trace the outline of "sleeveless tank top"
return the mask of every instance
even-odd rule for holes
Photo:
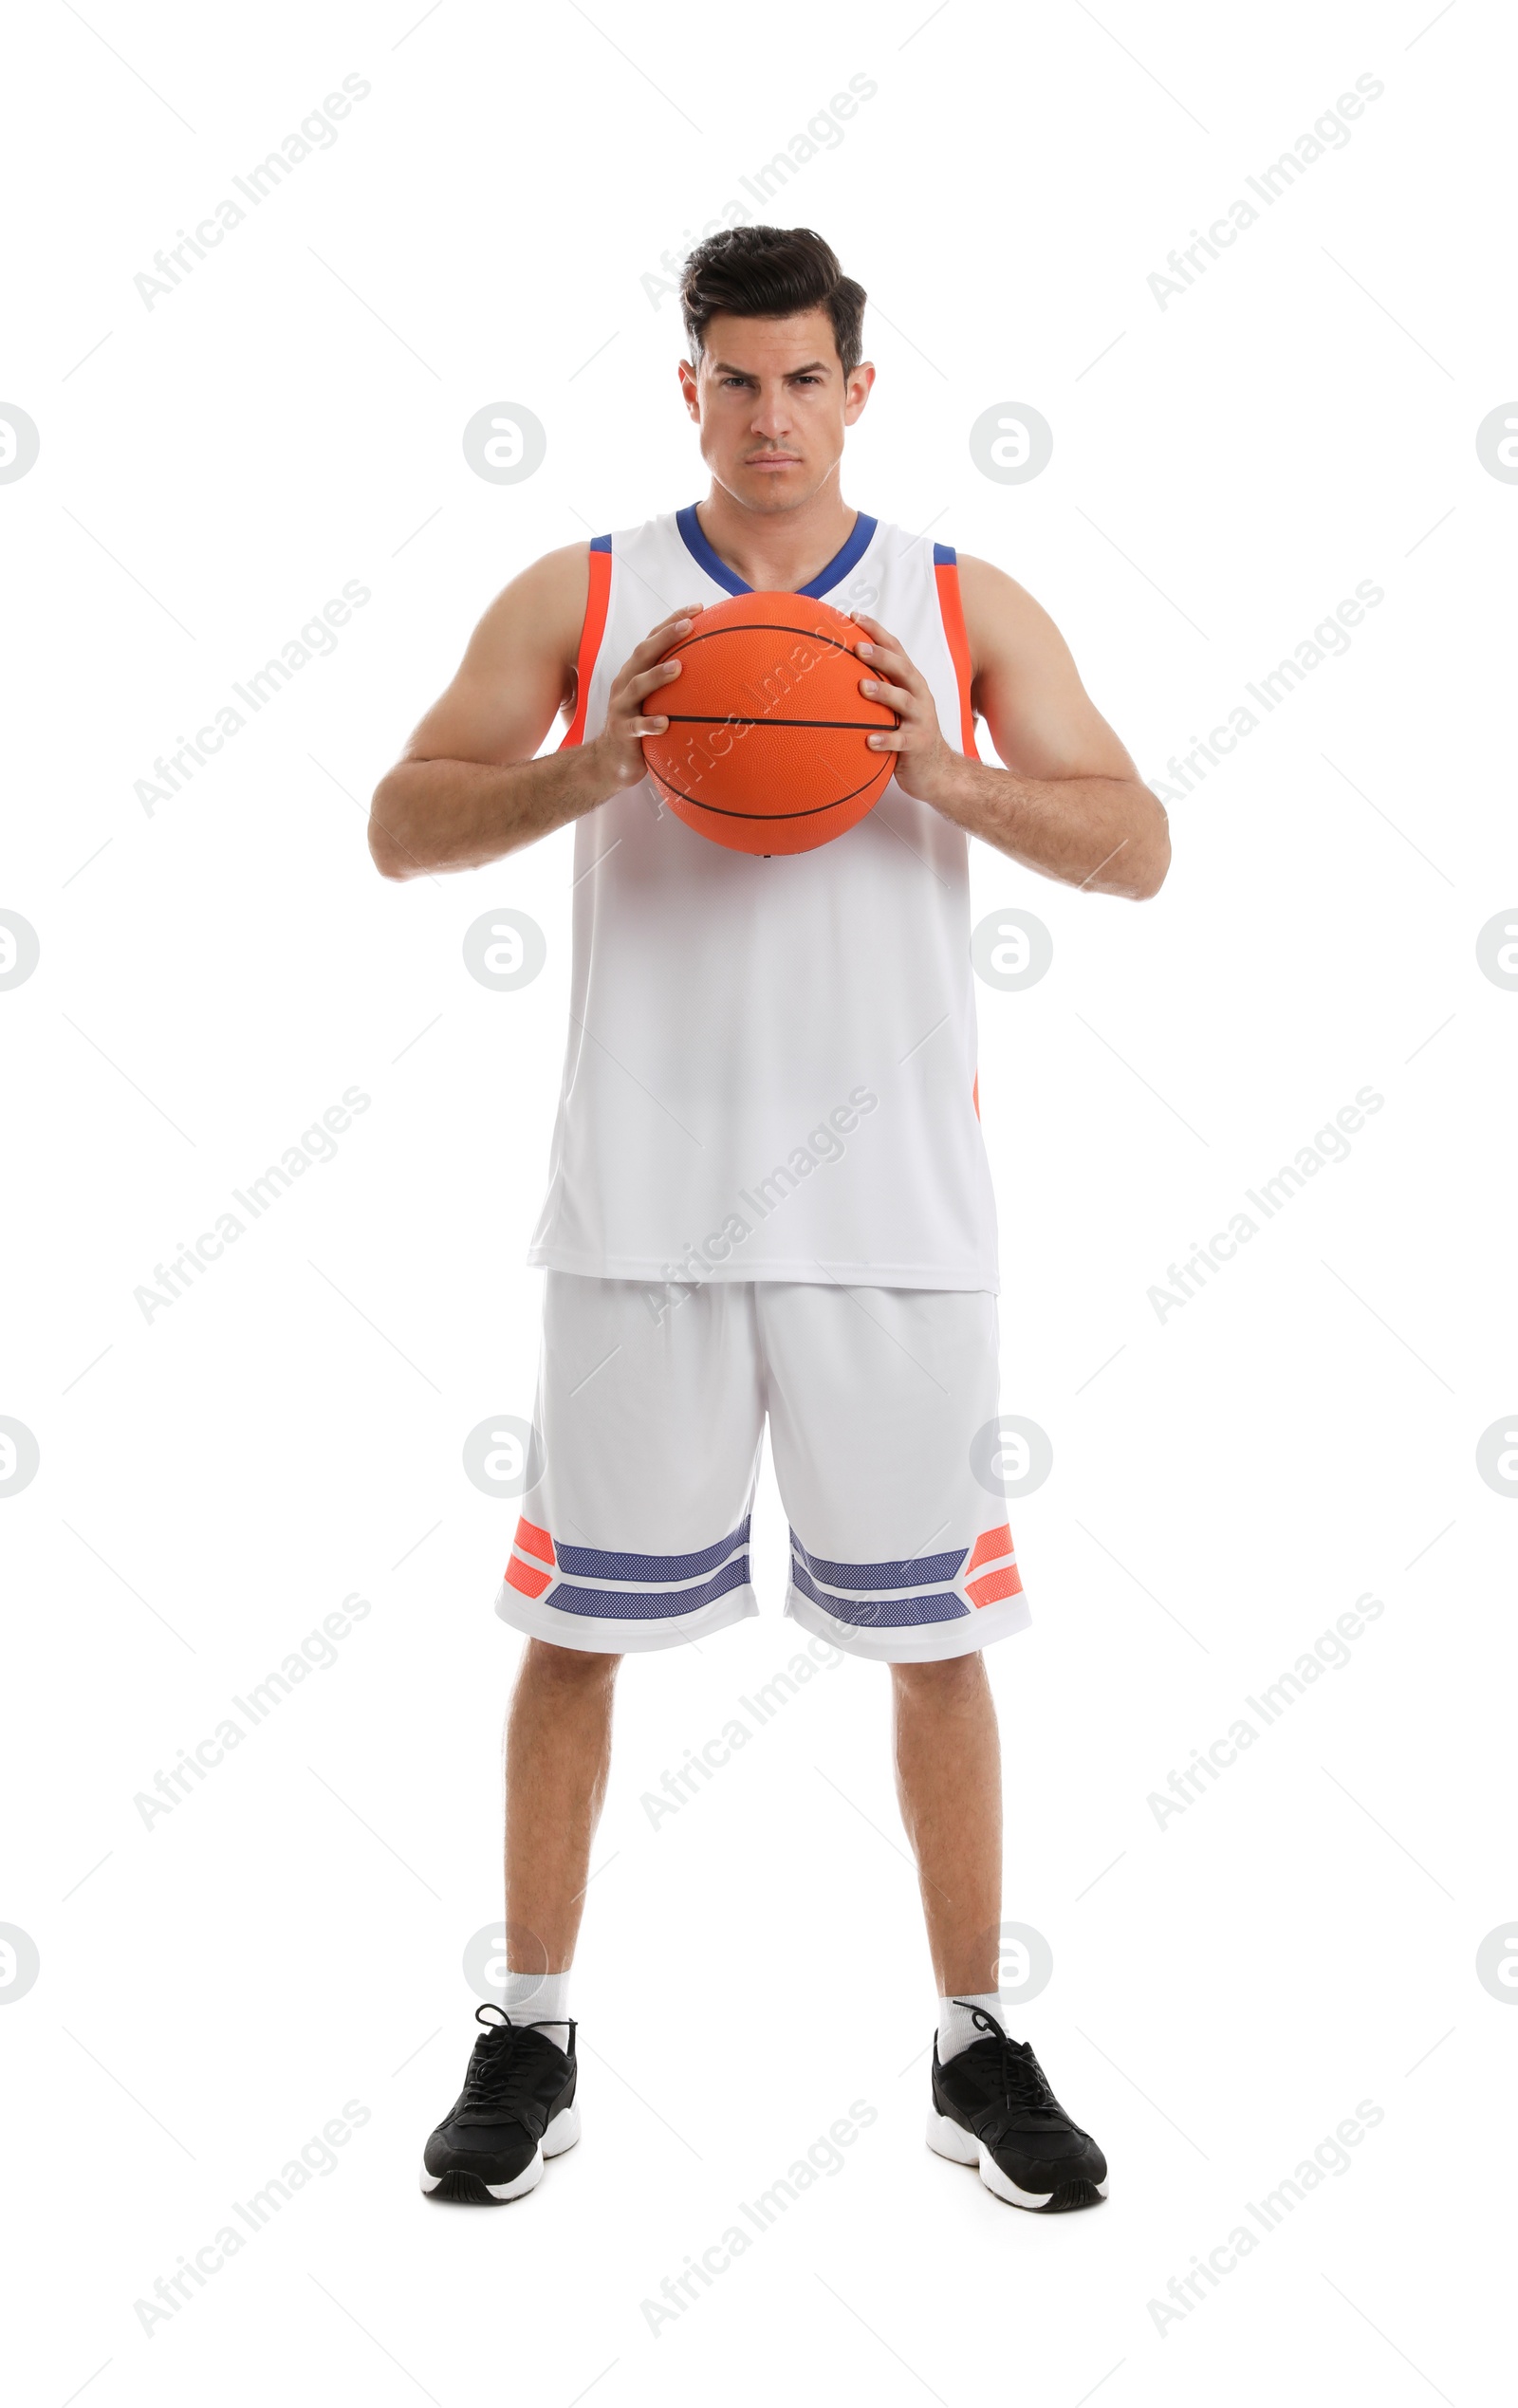
[[[768,858],[729,851],[684,825],[644,779],[580,819],[575,834],[570,1020],[547,1189],[528,1261],[565,1271],[657,1284],[761,1279],[996,1291],[995,1202],[980,1130],[966,835],[891,779],[872,811],[845,834],[807,853]],[[929,681],[946,739],[976,758],[969,662],[954,551],[861,514],[844,547],[803,592],[878,618]],[[750,591],[707,544],[693,507],[593,542],[570,745],[601,732],[612,680],[637,643],[674,608]]]

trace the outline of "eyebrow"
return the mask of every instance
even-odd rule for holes
[[[734,375],[751,379],[756,372],[724,361],[717,361],[713,363],[713,373]],[[825,372],[827,364],[819,360],[784,372],[788,376],[822,372]]]

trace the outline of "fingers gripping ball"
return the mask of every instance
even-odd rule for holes
[[[898,724],[890,707],[861,695],[860,628],[822,600],[763,591],[735,597],[701,611],[693,627],[661,657],[681,661],[681,676],[648,701],[651,714],[668,708],[668,729],[641,739],[649,775],[663,799],[687,825],[727,848],[756,855],[792,854],[813,849],[848,830],[866,815],[891,780],[896,756],[868,748],[868,733]]]

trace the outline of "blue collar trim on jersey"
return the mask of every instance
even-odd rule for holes
[[[695,504],[676,512],[676,526],[689,552],[707,574],[731,596],[742,596],[753,590],[723,562],[710,545],[699,525]],[[833,560],[799,592],[805,597],[822,598],[847,575],[866,551],[877,530],[878,520],[860,511],[848,539]]]

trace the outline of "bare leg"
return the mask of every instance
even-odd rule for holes
[[[509,1713],[506,1735],[506,1879],[508,1963],[514,1972],[554,1973],[570,1966],[582,1914],[591,1843],[602,1808],[609,1770],[614,1686],[620,1657],[568,1649],[530,1638],[524,1651]]]
[[[999,1741],[995,1707],[980,1651],[949,1661],[892,1665],[896,1778],[903,1824],[916,1858],[929,1943],[940,1996],[983,1994],[997,1988],[998,1932],[1001,1917],[1002,1826]]]

